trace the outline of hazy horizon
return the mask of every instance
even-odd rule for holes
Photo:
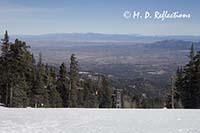
[[[99,35],[118,35],[137,36],[152,37],[160,37],[175,36],[189,36],[200,37],[200,34],[194,35],[196,34],[183,34],[185,35],[179,34],[159,34],[151,35],[145,34],[129,33],[108,33],[92,32],[49,32],[45,33],[33,34],[14,34],[7,30],[9,34],[11,36],[36,36],[51,35],[57,35],[72,34],[92,34],[96,35],[94,34]],[[6,30],[1,30],[3,31],[0,31],[1,37],[5,32]]]

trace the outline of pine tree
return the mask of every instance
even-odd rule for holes
[[[94,85],[92,81],[93,80],[87,79],[89,80],[84,81],[84,83],[83,87],[84,85],[83,89],[84,87],[83,91],[83,95],[84,107],[89,108],[93,108],[98,107],[98,103],[97,99],[96,90]]]
[[[75,54],[72,54],[70,59],[71,61],[70,66],[70,70],[69,74],[70,78],[70,90],[69,105],[71,107],[77,107],[77,102],[78,98],[77,93],[79,78],[78,62],[75,56]]]
[[[192,91],[193,97],[193,101],[195,101],[194,104],[195,108],[200,108],[200,51],[195,55],[194,59],[195,57],[195,74],[193,79],[194,85],[194,89]]]
[[[196,100],[194,98],[194,92],[193,92],[196,87],[194,86],[196,86],[195,81],[196,83],[195,74],[196,72],[195,67],[194,50],[194,48],[192,44],[190,54],[189,56],[190,60],[188,64],[186,66],[184,70],[185,74],[184,80],[185,82],[183,87],[182,98],[182,102],[184,107],[187,108],[195,108],[196,106]]]
[[[85,108],[89,108],[90,106],[90,102],[89,104],[90,100],[90,89],[91,85],[90,87],[90,82],[85,82],[83,86],[84,86],[83,92],[84,106]]]
[[[49,94],[49,101],[50,107],[63,107],[62,103],[62,99],[59,92],[58,91],[56,87],[56,74],[55,70],[51,68],[49,72],[50,73],[50,77],[48,86]]]
[[[62,103],[64,107],[68,107],[69,105],[69,88],[68,83],[69,81],[67,75],[67,71],[66,67],[64,63],[62,63],[60,67],[58,78],[57,85],[57,89],[59,92],[62,99]]]
[[[112,106],[112,91],[108,84],[108,83],[105,77],[103,76],[102,75],[101,86],[99,93],[99,107],[102,108],[111,108]]]
[[[188,64],[184,67],[184,70],[178,73],[177,72],[177,77],[178,77],[176,82],[176,86],[178,93],[180,96],[181,102],[184,108],[196,108],[200,107],[199,99],[200,95],[199,96],[200,82],[199,84],[200,76],[200,53],[197,53],[195,56],[194,45],[192,44],[190,52],[189,59],[190,59]]]
[[[183,71],[182,67],[178,67],[176,74],[175,89],[174,94],[175,92],[174,97],[176,99],[175,108],[182,108],[182,104],[181,99],[183,99],[182,95],[183,97],[183,92],[181,91],[185,88],[183,88],[184,84],[184,78]]]
[[[31,105],[35,107],[48,107],[49,105],[49,100],[48,102],[49,97],[48,94],[47,83],[48,77],[45,69],[46,69],[44,64],[42,62],[42,56],[40,52],[39,56],[39,60],[36,68],[35,73],[33,84],[32,93],[32,98],[31,103],[32,103]]]
[[[31,101],[33,102],[31,102],[33,107],[42,107],[44,103],[43,96],[44,92],[45,94],[44,90],[45,84],[44,84],[42,76],[40,72],[36,72],[34,83],[33,82],[32,96]]]
[[[5,104],[7,106],[8,106],[8,102],[9,90],[9,84],[8,84],[10,80],[9,78],[8,80],[8,73],[9,75],[7,56],[8,58],[9,49],[10,45],[8,33],[9,32],[5,31],[4,37],[1,41],[2,47],[1,45],[1,50],[0,65],[0,79],[1,85],[0,83],[1,98],[1,102]]]
[[[13,96],[12,100],[10,104],[11,107],[27,107],[28,103],[28,97],[27,95],[28,85],[27,83],[24,75],[22,75],[22,77],[18,75],[16,78],[16,81],[13,90]]]
[[[30,83],[28,79],[31,77],[32,63],[32,57],[28,50],[27,51],[28,47],[25,42],[19,41],[17,38],[14,43],[9,43],[9,40],[8,33],[6,32],[2,47],[2,50],[1,63],[3,66],[1,70],[2,72],[1,84],[2,88],[6,88],[5,89],[3,93],[4,97],[3,98],[3,102],[9,107],[24,107],[28,105],[29,99],[27,95],[30,89],[28,85]]]
[[[6,58],[9,52],[10,45],[9,38],[7,30],[6,30],[4,35],[4,39],[1,40],[1,44],[2,44],[1,48],[2,54],[1,52],[1,56],[4,60]]]

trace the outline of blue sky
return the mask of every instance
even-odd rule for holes
[[[51,33],[82,33],[93,32],[97,33],[118,34],[131,34],[154,35],[200,35],[200,17],[198,13],[200,13],[200,7],[199,9],[200,1],[198,0],[131,0],[70,0],[4,0],[0,0],[0,32],[3,33],[6,29],[12,34],[31,34],[33,35]],[[123,12],[127,10],[132,11],[136,10],[141,12],[148,11],[153,12],[156,10],[160,11],[167,10],[171,12],[176,11],[186,13],[191,13],[191,19],[179,19],[167,20],[163,21],[151,19],[152,20],[146,20],[142,19],[138,20],[130,19],[127,20],[123,18]]]

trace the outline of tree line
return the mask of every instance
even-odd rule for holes
[[[6,30],[4,37],[1,41],[0,62],[0,102],[9,107],[72,107],[105,108],[116,107],[116,98],[113,98],[113,91],[110,86],[106,77],[102,75],[98,75],[98,79],[99,80],[95,81],[89,78],[84,78],[80,76],[79,71],[79,67],[77,59],[74,53],[70,58],[69,70],[64,62],[62,63],[59,68],[52,67],[42,61],[42,54],[40,53],[37,62],[34,56],[29,50],[30,47],[24,42],[17,39],[13,42],[10,42],[8,33]],[[172,107],[172,104],[176,108],[200,108],[200,52],[195,52],[193,44],[190,51],[188,63],[184,66],[178,68],[174,80],[174,85],[173,89],[167,97],[166,104],[167,107]],[[154,105],[156,101],[160,103],[159,99],[157,100],[149,101],[142,102],[142,107],[149,107],[150,104]],[[174,101],[172,102],[172,98]]]
[[[8,33],[6,30],[4,37],[1,41],[0,69],[0,102],[9,107],[79,107],[102,108],[107,108],[114,107],[114,103],[112,96],[112,90],[105,76],[101,75],[98,76],[98,81],[96,82],[91,79],[85,78],[81,78],[79,74],[79,67],[77,59],[75,55],[76,54],[72,54],[70,60],[70,66],[68,71],[66,64],[62,63],[58,69],[52,67],[47,64],[43,63],[42,58],[42,53],[39,54],[39,58],[37,62],[36,61],[33,54],[27,49],[31,48],[24,42],[17,39],[13,42],[10,42]]]
[[[174,80],[174,88],[173,93],[171,90],[171,95],[168,95],[167,106],[170,107],[174,104],[174,108],[200,108],[200,50],[199,52],[195,52],[193,43],[190,50],[189,58],[189,62],[186,65],[182,67],[178,67]],[[173,95],[174,101],[175,102],[172,102],[171,98]]]

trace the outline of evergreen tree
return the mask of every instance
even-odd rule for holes
[[[34,66],[33,62],[34,58],[30,52],[28,50],[29,46],[27,46],[25,42],[20,41],[17,39],[16,38],[14,45],[11,45],[10,47],[13,60],[13,63],[15,60],[15,66],[12,66],[13,73],[17,73],[16,78],[18,74],[19,75],[20,75],[19,77],[23,78],[18,80],[20,80],[25,83],[21,84],[25,86],[26,86],[25,92],[27,93],[25,94],[28,98],[26,100],[26,104],[29,105],[30,99],[29,99],[31,91],[32,85],[32,81],[34,76],[33,74]],[[20,82],[16,81],[16,82],[20,84]]]
[[[183,90],[181,94],[182,94],[182,102],[184,107],[187,108],[195,108],[197,106],[196,103],[196,98],[194,90],[196,89],[196,71],[194,55],[194,48],[192,44],[191,48],[189,59],[190,57],[190,59],[189,63],[186,66],[184,70],[185,74],[184,79],[185,84],[184,82],[183,86],[184,84],[183,89]]]
[[[9,83],[10,79],[8,79],[9,70],[8,69],[8,63],[7,59],[9,51],[10,45],[8,33],[9,32],[5,31],[4,37],[5,38],[1,39],[1,45],[2,43],[1,49],[0,64],[0,81],[1,85],[0,83],[1,98],[1,102],[5,104],[7,106],[8,106],[8,102],[9,90]]]
[[[48,97],[50,96],[48,96],[47,79],[48,77],[45,69],[46,69],[44,64],[42,62],[42,57],[40,52],[39,57],[39,59],[35,73],[33,84],[32,93],[32,106],[37,107],[48,107],[49,105]]]
[[[1,40],[1,44],[2,44],[1,48],[2,54],[1,52],[1,56],[4,60],[6,58],[9,52],[10,44],[9,40],[9,36],[7,30],[6,30],[4,35],[4,39]]]
[[[71,61],[70,66],[70,70],[69,74],[70,78],[70,90],[69,105],[71,107],[77,107],[77,101],[78,99],[77,92],[79,80],[79,73],[78,66],[78,62],[75,56],[75,54],[72,54],[70,60]]]
[[[42,107],[44,104],[44,95],[45,91],[43,90],[45,90],[45,86],[41,72],[37,71],[36,72],[35,77],[32,90],[32,99],[31,97],[32,101],[32,106],[35,107]]]
[[[85,108],[89,108],[90,106],[90,89],[91,85],[90,87],[90,82],[84,82],[84,86],[83,84],[84,88],[83,91],[84,105]]]
[[[64,63],[62,63],[60,67],[58,78],[57,85],[57,89],[59,92],[62,99],[62,103],[64,107],[68,107],[69,105],[69,90],[68,83],[69,81],[67,75],[67,71],[66,67]]]
[[[194,45],[192,45],[191,48],[189,58],[190,59],[188,64],[184,67],[184,70],[182,70],[179,72],[177,72],[176,89],[178,93],[181,100],[181,102],[184,108],[199,108],[200,106],[199,97],[200,97],[199,93],[200,85],[200,65],[200,53],[198,53],[195,55],[194,49]]]
[[[83,95],[84,107],[89,108],[93,108],[98,107],[98,102],[97,98],[96,91],[95,87],[92,81],[92,80],[89,79],[85,81],[84,82],[83,88],[84,87],[83,91]]]
[[[175,88],[174,92],[175,94],[174,95],[174,99],[176,100],[175,104],[175,108],[182,108],[182,104],[181,99],[183,99],[182,95],[183,97],[183,91],[181,90],[185,89],[183,87],[184,83],[184,79],[182,78],[184,78],[183,71],[182,67],[178,67],[176,74]]]
[[[62,103],[62,99],[59,92],[58,91],[56,87],[56,75],[55,70],[51,68],[49,72],[50,73],[50,77],[48,86],[49,94],[49,101],[50,107],[63,107]]]
[[[8,33],[6,32],[2,47],[2,55],[0,60],[2,65],[1,70],[1,78],[0,83],[1,81],[1,87],[6,89],[3,92],[2,99],[3,103],[4,103],[9,107],[23,107],[28,105],[29,100],[27,96],[27,94],[29,91],[29,85],[28,87],[29,82],[28,78],[30,78],[32,65],[30,62],[32,62],[32,57],[28,50],[27,51],[28,47],[25,42],[19,41],[17,38],[13,44],[9,43],[8,37]]]
[[[9,102],[13,102],[9,104],[13,107],[27,107],[29,99],[28,101],[28,99],[27,95],[28,85],[27,83],[24,75],[21,76],[23,77],[19,77],[19,76],[18,74],[16,78],[17,84],[14,85],[13,92],[13,96],[12,101]]]
[[[101,87],[99,93],[99,107],[102,108],[111,108],[112,106],[112,91],[108,84],[108,83],[105,77],[103,76],[102,75],[101,83]]]
[[[193,101],[195,101],[194,104],[195,108],[200,108],[200,52],[199,52],[195,55],[194,59],[195,57],[195,74],[193,79],[194,85],[194,89],[192,91],[193,97]]]

